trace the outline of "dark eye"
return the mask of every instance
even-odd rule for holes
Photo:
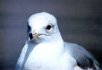
[[[49,30],[53,27],[50,25],[49,25],[45,28],[48,30]]]
[[[29,31],[31,29],[29,25],[28,26]]]
[[[30,32],[31,28],[27,23],[28,28],[27,31],[28,32]]]

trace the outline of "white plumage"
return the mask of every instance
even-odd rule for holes
[[[83,68],[87,70],[90,68],[96,69],[98,70],[98,66],[97,68],[98,63],[90,53],[86,50],[80,46],[76,44],[64,42],[62,38],[57,25],[57,21],[55,17],[54,16],[50,14],[45,12],[41,12],[33,15],[28,19],[28,24],[27,39],[25,44],[23,48],[20,56],[17,62],[16,66],[16,70],[83,70]]]

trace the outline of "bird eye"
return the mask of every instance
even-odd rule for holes
[[[28,28],[30,31],[30,26],[28,24]]]
[[[49,25],[45,28],[48,30],[49,30],[53,27],[50,25]]]
[[[31,28],[28,24],[27,22],[27,26],[28,26],[27,32],[30,32],[31,30]]]

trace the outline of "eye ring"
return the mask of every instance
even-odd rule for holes
[[[49,30],[53,27],[51,25],[47,25],[46,29]]]

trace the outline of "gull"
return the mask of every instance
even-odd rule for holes
[[[99,65],[99,63],[97,61],[90,52],[89,52],[81,46],[77,44],[68,42],[66,42],[63,40],[57,25],[57,20],[55,16],[49,13],[45,12],[42,12],[34,14],[33,15],[29,17],[27,25],[28,26],[27,33],[26,43],[25,44],[18,59],[15,69],[16,70],[100,70]]]

